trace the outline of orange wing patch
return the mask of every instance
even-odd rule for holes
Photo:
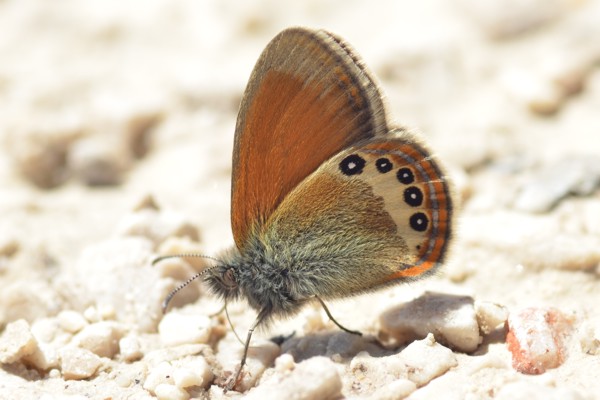
[[[242,250],[251,234],[262,226],[288,193],[325,161],[342,150],[361,140],[388,132],[384,107],[377,87],[356,56],[340,39],[324,31],[311,31],[296,28],[283,31],[266,48],[254,69],[240,108],[236,130],[233,159],[231,216],[233,233],[237,247]]]

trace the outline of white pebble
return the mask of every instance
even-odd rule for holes
[[[98,312],[102,320],[110,320],[115,319],[116,315],[116,312],[114,307],[110,304],[100,304],[98,307]]]
[[[408,380],[414,383],[415,387],[421,387],[437,377],[445,373],[451,368],[457,365],[457,360],[451,350],[436,343],[433,335],[429,334],[425,339],[413,342],[398,354],[382,357],[373,357],[365,352],[358,353],[350,363],[350,370],[354,381],[361,382],[364,390],[368,390],[369,386],[373,389],[377,390],[391,384],[399,379]],[[390,391],[382,390],[380,394],[384,399]],[[407,390],[411,388],[399,382],[394,384],[402,386]]]
[[[24,360],[30,365],[34,366],[38,370],[42,371],[46,371],[59,366],[59,362],[58,355],[56,349],[52,346],[39,343],[35,351],[31,354],[24,357]]]
[[[168,362],[162,362],[150,369],[150,370],[143,384],[143,388],[153,393],[157,387],[161,384],[172,384],[174,383],[172,375],[173,373],[173,369],[172,365]]]
[[[70,310],[64,310],[59,313],[57,317],[59,325],[62,329],[68,332],[72,333],[76,333],[85,327],[88,323],[82,314],[76,311]]]
[[[168,346],[172,346],[189,343],[207,343],[210,337],[211,331],[211,321],[209,317],[202,315],[186,315],[173,312],[168,314],[163,318],[158,327],[160,339],[162,343]]]
[[[283,376],[277,374],[265,381],[259,386],[251,390],[245,397],[247,400],[271,398],[276,399],[336,399],[341,397],[342,382],[335,364],[330,359],[323,357],[315,357],[298,364],[292,372]]]
[[[157,398],[161,400],[186,400],[190,397],[188,393],[184,390],[173,385],[169,384],[159,384],[156,388],[154,392]]]
[[[185,368],[177,368],[173,373],[173,378],[176,386],[180,388],[185,388],[193,386],[202,386],[203,382],[202,376],[189,369]]]
[[[472,298],[467,296],[461,296],[433,293],[426,293],[420,297],[386,312],[380,317],[381,329],[389,334],[401,343],[405,343],[426,337],[428,333],[433,332],[436,336],[436,340],[460,351],[471,352],[477,348],[482,339],[479,333],[479,328]]]
[[[73,342],[76,346],[89,350],[95,354],[102,357],[112,358],[119,352],[118,342],[122,335],[122,330],[118,328],[116,323],[108,321],[101,321],[87,326],[74,337]]]
[[[508,317],[508,310],[503,306],[491,302],[483,301],[475,301],[475,308],[480,331],[486,335],[490,333],[499,326],[504,324]]]
[[[287,353],[281,355],[275,359],[275,370],[279,372],[290,371],[294,369],[295,365],[294,359],[292,355]]]
[[[101,318],[100,314],[95,306],[90,306],[84,310],[83,316],[88,320],[87,321],[91,323],[98,322],[102,319]]]
[[[241,377],[240,381],[236,387],[236,390],[245,391],[254,386],[261,377],[265,370],[271,366],[282,349],[271,341],[265,340],[260,341],[258,340],[252,343],[248,351],[248,357],[244,368],[244,372]],[[238,356],[236,356],[233,363],[233,371],[238,369],[240,360]]]
[[[102,363],[101,358],[88,350],[71,346],[59,349],[60,365],[63,377],[67,380],[79,380],[88,378],[94,375]]]
[[[426,384],[435,378],[443,374],[451,368],[457,365],[456,357],[451,350],[435,342],[434,336],[430,333],[426,338],[420,341],[415,341],[405,348],[399,355],[400,358],[408,368],[408,378],[420,387]]]
[[[53,369],[51,369],[48,374],[48,377],[52,379],[57,379],[61,377],[61,375],[60,370],[59,370],[55,368]]]
[[[49,343],[57,339],[57,337],[63,336],[64,337],[70,338],[71,334],[69,333],[61,332],[61,328],[59,322],[57,318],[41,318],[34,321],[31,327],[31,330],[35,338],[40,342]]]
[[[37,341],[31,332],[30,327],[27,321],[22,319],[9,323],[6,327],[0,338],[0,363],[6,364],[15,362],[28,355],[30,355],[38,349]]]
[[[205,358],[201,356],[196,356],[194,357],[188,357],[178,360],[174,363],[177,367],[173,374],[175,385],[181,388],[186,388],[192,386],[200,386],[206,388],[210,385],[214,377],[212,370]]]
[[[125,361],[130,362],[138,360],[143,356],[140,345],[139,340],[135,337],[131,336],[127,336],[120,339],[119,343],[119,347],[120,353]]]

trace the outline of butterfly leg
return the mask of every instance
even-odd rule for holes
[[[256,328],[264,319],[270,310],[264,308],[258,315],[254,323],[248,331],[246,339],[244,346],[244,350],[243,354],[239,368],[236,373],[233,377],[233,379],[230,379],[225,388],[224,391],[231,390],[238,384],[241,379],[243,367],[245,366],[249,348],[250,341],[253,333]]]
[[[336,324],[340,329],[348,333],[357,335],[362,336],[362,333],[359,331],[351,330],[338,323],[332,315],[324,302],[320,297],[316,296],[315,296],[322,306],[330,320]]]

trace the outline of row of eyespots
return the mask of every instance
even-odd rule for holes
[[[347,176],[357,175],[362,173],[366,165],[366,160],[357,154],[351,154],[343,159],[339,165],[341,172]],[[423,204],[424,196],[420,188],[416,186],[410,186],[404,190],[403,197],[406,204],[412,207],[418,207]],[[423,232],[427,229],[429,222],[428,218],[424,212],[417,212],[409,217],[409,224],[412,229],[419,232]],[[413,171],[407,167],[401,167],[396,173],[396,177],[401,184],[409,185],[415,181],[415,177]],[[387,158],[383,157],[376,160],[375,165],[378,171],[383,174],[390,172],[393,168],[393,163]]]

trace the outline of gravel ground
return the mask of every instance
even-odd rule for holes
[[[386,399],[592,399],[600,397],[600,161],[600,0],[450,0],[357,2],[197,1],[84,1],[0,0],[0,314],[0,399],[217,399],[221,398]],[[231,155],[237,107],[253,65],[266,43],[283,28],[296,25],[324,28],[340,34],[355,47],[380,80],[391,114],[398,122],[421,132],[450,170],[461,206],[458,229],[451,259],[437,277],[330,304],[331,311],[342,324],[366,333],[362,338],[339,331],[317,304],[254,335],[246,375],[235,390],[224,394],[219,385],[235,368],[243,351],[215,300],[202,285],[192,284],[175,297],[169,312],[163,316],[160,304],[170,290],[207,265],[200,259],[172,259],[153,267],[149,263],[158,254],[189,252],[217,255],[233,245],[229,222]],[[243,335],[256,315],[245,303],[235,303],[229,309],[234,328]],[[268,339],[280,335],[281,345]]]

